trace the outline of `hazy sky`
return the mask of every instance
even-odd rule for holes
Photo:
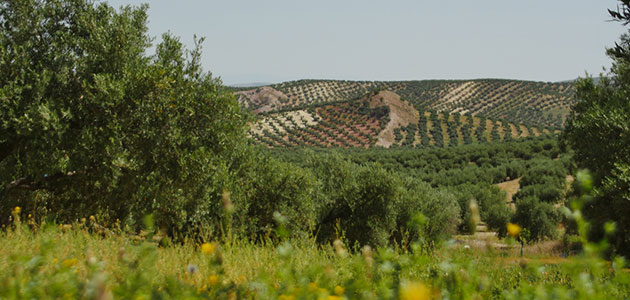
[[[139,1],[135,0],[109,0],[113,6],[149,3],[149,32],[158,38],[163,32],[170,31],[191,46],[193,35],[205,36],[203,63],[205,70],[221,77],[226,84],[279,81],[310,78],[318,79],[391,80],[500,78],[550,81],[573,79],[586,73],[599,74],[604,66],[609,67],[611,62],[605,55],[605,48],[612,46],[625,30],[620,23],[611,22],[606,10],[617,6],[616,0],[461,0],[457,1],[391,0],[321,0],[313,1],[291,0],[234,0],[230,1],[172,0]]]

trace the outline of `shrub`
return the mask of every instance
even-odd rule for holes
[[[313,199],[318,188],[317,181],[309,171],[289,163],[281,162],[264,155],[259,155],[259,161],[249,175],[249,182],[243,182],[248,186],[243,201],[247,204],[242,213],[235,217],[239,218],[237,225],[243,230],[246,236],[259,236],[269,233],[278,225],[274,219],[274,213],[277,212],[287,218],[286,226],[289,231],[297,235],[303,235],[310,232],[316,226],[317,204]]]
[[[318,240],[323,241],[333,240],[339,234],[345,234],[346,238],[351,241],[374,246],[386,244],[395,229],[396,223],[396,209],[399,199],[400,180],[391,173],[373,164],[359,166],[343,159],[340,155],[334,153],[329,155],[317,156],[311,155],[307,161],[307,168],[311,169],[321,184],[321,189],[314,199],[318,205]]]
[[[395,238],[403,238],[406,233],[412,234],[407,238],[416,239],[421,237],[428,241],[434,241],[447,238],[456,233],[458,227],[461,222],[459,205],[455,196],[450,192],[444,189],[434,189],[429,184],[413,179],[409,177],[404,180],[404,193],[401,198],[400,204],[398,208],[398,216],[397,227],[400,230]],[[414,228],[413,223],[420,212],[426,219],[426,223],[420,228]]]
[[[556,229],[557,225],[560,220],[560,215],[558,211],[554,209],[553,205],[545,202],[541,202],[535,197],[528,197],[526,198],[516,200],[516,212],[512,219],[512,222],[520,225],[530,233],[529,239],[533,241],[541,240],[547,238],[554,238],[557,233]]]
[[[506,198],[505,193],[500,190],[495,186],[488,184],[479,184],[475,185],[469,184],[462,184],[453,188],[458,192],[458,201],[462,215],[462,231],[471,232],[474,228],[469,228],[470,210],[469,208],[471,200],[475,200],[479,207],[479,214],[482,221],[486,222],[488,228],[496,230],[501,232],[505,227],[512,214],[511,210],[505,205]]]
[[[563,194],[563,190],[556,186],[549,184],[536,184],[532,185],[525,186],[519,190],[515,197],[517,199],[525,198],[530,197],[535,197],[541,201],[549,203],[557,203],[562,198]]]

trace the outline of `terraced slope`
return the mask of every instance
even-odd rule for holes
[[[395,132],[396,137],[393,145],[400,146],[414,147],[427,146],[438,146],[438,147],[487,142],[496,141],[502,141],[523,138],[530,136],[539,136],[559,133],[559,130],[548,127],[533,127],[506,121],[474,116],[469,114],[461,115],[458,113],[444,113],[433,111],[423,111],[417,124],[411,124],[399,127]]]
[[[305,146],[328,147],[368,147],[375,144],[379,134],[388,122],[387,118],[388,112],[384,106],[372,110],[366,102],[347,102],[338,104],[315,107],[304,110],[300,110],[270,114],[253,125],[249,133],[253,139],[270,147],[286,147]]]
[[[367,147],[378,146],[389,147],[394,146],[411,147],[444,146],[486,142],[500,140],[508,140],[553,133],[554,129],[547,127],[531,127],[503,120],[488,119],[470,114],[448,113],[433,111],[417,111],[414,107],[389,90],[371,93],[363,98],[350,101],[316,105],[303,109],[261,114],[259,121],[252,125],[249,134],[256,141],[270,147],[288,147],[305,146],[328,147]]]
[[[304,80],[288,82],[249,90],[240,90],[236,92],[241,104],[256,113],[309,107],[311,105],[356,99],[372,90],[387,90],[393,92],[413,104],[417,110],[432,110],[448,113],[468,113],[474,116],[506,120],[513,123],[559,128],[563,127],[573,99],[574,89],[572,83],[551,83],[493,79],[482,79],[480,80],[458,81],[437,80],[388,82],[319,80]]]

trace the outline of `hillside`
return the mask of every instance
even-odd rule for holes
[[[419,111],[392,91],[374,91],[359,99],[339,102],[316,104],[307,108],[262,114],[257,122],[252,124],[249,134],[256,141],[270,147],[290,147],[305,146],[328,147],[357,147],[368,148],[374,146],[390,147],[395,146],[413,147],[434,146],[438,147],[509,140],[555,133],[556,130],[550,127],[535,127],[503,120],[491,119],[466,113],[449,113],[425,110]],[[261,107],[260,111],[266,110]]]
[[[573,99],[574,89],[572,83],[552,83],[497,79],[463,80],[393,81],[389,82],[369,81],[304,80],[288,82],[250,89],[234,89],[241,105],[256,113],[304,108],[314,105],[356,99],[373,90],[386,90],[395,93],[412,104],[418,111],[433,110],[444,113],[468,113],[474,116],[505,120],[513,123],[559,128],[563,127]]]

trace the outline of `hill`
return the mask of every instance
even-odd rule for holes
[[[477,80],[436,80],[414,81],[352,81],[330,80],[302,80],[287,82],[250,89],[234,89],[242,106],[256,113],[308,108],[313,105],[357,99],[373,90],[384,90],[392,92],[409,102],[419,111],[433,110],[442,113],[456,113],[507,121],[528,126],[540,126],[558,128],[562,128],[571,107],[574,91],[572,83],[555,83],[494,79],[481,79]]]
[[[430,110],[418,110],[394,92],[384,90],[371,92],[361,98],[353,100],[315,104],[307,108],[274,112],[268,106],[259,108],[261,114],[259,120],[251,126],[249,133],[254,140],[269,147],[292,147],[305,146],[328,147],[357,147],[368,148],[374,146],[380,146],[388,148],[392,146],[417,147],[428,146],[447,146],[509,140],[532,136],[553,134],[557,129],[543,126],[538,127],[480,116],[475,116],[468,112],[447,113]],[[276,95],[274,91],[268,90],[264,95],[269,99]]]

